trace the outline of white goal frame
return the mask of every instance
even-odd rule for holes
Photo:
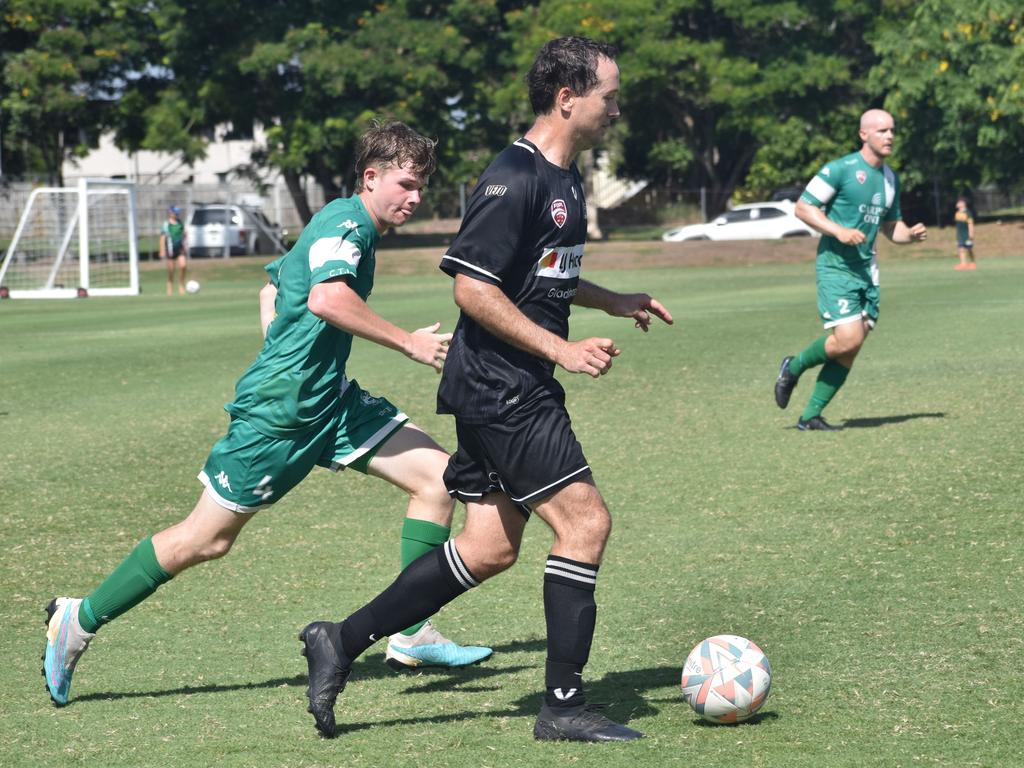
[[[134,183],[122,179],[79,179],[77,187],[43,187],[32,191],[23,211],[17,228],[0,267],[0,287],[4,286],[5,278],[14,263],[12,277],[18,273],[17,255],[28,224],[32,218],[34,205],[42,205],[46,196],[74,194],[78,196],[74,212],[60,234],[60,243],[47,243],[53,248],[52,259],[47,277],[33,287],[11,287],[8,291],[10,298],[71,298],[83,296],[126,296],[140,294],[136,213],[136,192]],[[100,196],[125,196],[127,204],[124,208],[125,218],[123,224],[128,258],[124,285],[91,287],[90,272],[94,254],[90,254],[90,208],[98,202]],[[78,258],[78,284],[73,287],[57,287],[56,280],[69,255],[71,259]],[[77,253],[72,244],[76,229],[78,234]]]

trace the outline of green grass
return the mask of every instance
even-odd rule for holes
[[[597,634],[587,674],[592,700],[612,702],[610,714],[649,734],[640,744],[613,746],[535,744],[530,735],[543,677],[542,569],[551,534],[538,519],[530,523],[519,565],[444,609],[438,625],[454,638],[496,646],[493,660],[463,672],[396,676],[383,665],[379,646],[361,660],[338,708],[346,733],[332,743],[319,740],[304,709],[304,668],[295,634],[311,618],[341,618],[384,587],[394,575],[403,495],[376,480],[317,471],[283,501],[253,520],[228,558],[186,573],[100,632],[76,673],[71,706],[52,708],[39,675],[43,606],[55,594],[85,594],[144,536],[184,517],[200,491],[194,477],[227,422],[221,407],[259,346],[255,295],[262,281],[255,260],[192,265],[204,288],[196,297],[164,298],[161,270],[144,271],[144,294],[137,298],[0,303],[0,638],[3,766],[547,766],[559,764],[749,766],[1019,766],[1024,667],[1021,396],[1024,258],[989,260],[975,273],[955,273],[946,260],[902,261],[883,268],[882,321],[827,416],[849,428],[838,434],[801,434],[792,428],[812,382],[801,382],[789,412],[777,411],[770,393],[779,360],[819,334],[810,265],[591,273],[587,277],[626,290],[652,289],[673,311],[678,323],[641,336],[627,322],[582,309],[574,316],[574,335],[612,335],[624,350],[611,373],[598,381],[564,375],[576,429],[617,522],[599,580]],[[775,674],[773,691],[758,721],[737,727],[705,727],[681,700],[677,685],[682,660],[700,638],[723,631],[750,636],[768,652]],[[349,367],[368,390],[385,392],[450,449],[454,444],[452,421],[433,414],[434,374],[393,354],[358,341]],[[407,328],[456,319],[446,278],[380,277],[372,304]]]

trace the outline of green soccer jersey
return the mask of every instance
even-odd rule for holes
[[[826,164],[810,181],[801,196],[801,200],[824,209],[828,218],[843,227],[857,229],[865,234],[865,241],[857,246],[844,245],[834,237],[823,235],[818,246],[818,263],[830,266],[843,266],[859,270],[867,268],[874,260],[875,244],[881,222],[898,221],[901,217],[899,202],[900,185],[896,176],[886,164],[879,170],[866,162],[860,152],[855,152]]]
[[[275,318],[269,327],[264,345],[258,357],[237,383],[235,399],[225,407],[232,416],[246,420],[259,432],[274,437],[290,437],[315,427],[325,418],[330,418],[336,407],[352,342],[352,335],[329,324],[309,311],[307,303],[311,288],[316,284],[340,276],[344,276],[351,287],[365,302],[372,290],[378,233],[359,196],[329,202],[309,223],[292,249],[266,267],[271,281],[278,289]]]
[[[184,224],[180,221],[173,223],[168,220],[164,222],[161,229],[161,233],[167,237],[173,246],[178,246],[182,244],[184,237]]]

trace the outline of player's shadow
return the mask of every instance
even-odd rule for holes
[[[942,419],[947,415],[943,412],[925,412],[923,413],[916,413],[883,417],[870,417],[864,418],[846,419],[842,425],[844,429],[853,428],[873,428],[893,424],[903,423],[912,420],[929,418],[934,419]]]
[[[638,718],[656,715],[660,712],[659,705],[667,703],[671,706],[686,706],[680,695],[664,698],[654,698],[647,694],[652,691],[674,688],[678,685],[679,667],[672,665],[629,670],[610,673],[597,680],[587,682],[587,698],[591,703],[606,703],[605,712],[610,719],[625,724]],[[397,718],[367,722],[356,722],[342,719],[338,727],[338,736],[379,726],[455,722],[482,717],[497,718],[534,718],[542,705],[542,694],[538,692],[513,701],[506,707],[484,711],[471,711],[426,717]],[[753,723],[777,717],[770,712],[746,722]],[[539,675],[543,674],[542,665],[534,665]]]
[[[385,665],[378,654],[363,657],[353,665],[352,680],[359,681],[405,676],[410,682],[409,693],[460,690],[471,692],[497,691],[501,685],[483,685],[488,679],[529,669],[531,665],[501,665],[502,659],[516,653],[541,651],[547,647],[545,641],[534,639],[494,646],[495,659],[479,665],[455,669],[429,668],[413,673],[397,673]],[[69,704],[98,700],[111,701],[123,699],[175,696],[198,694],[215,694],[286,686],[305,687],[307,683],[306,674],[289,677],[280,677],[258,682],[231,684],[188,685],[175,688],[153,691],[96,692],[73,698]]]

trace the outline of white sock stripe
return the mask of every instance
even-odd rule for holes
[[[473,588],[479,584],[472,576],[462,561],[454,545],[453,540],[449,540],[444,545],[444,551],[450,567],[457,580],[467,589]]]
[[[596,586],[596,577],[588,577],[579,575],[568,571],[563,571],[549,566],[545,568],[545,574],[553,575]]]
[[[561,560],[557,560],[549,558],[546,563],[547,567],[552,567],[574,571],[584,575],[588,575],[596,577],[597,572],[597,568],[593,566],[584,566],[568,563]]]

